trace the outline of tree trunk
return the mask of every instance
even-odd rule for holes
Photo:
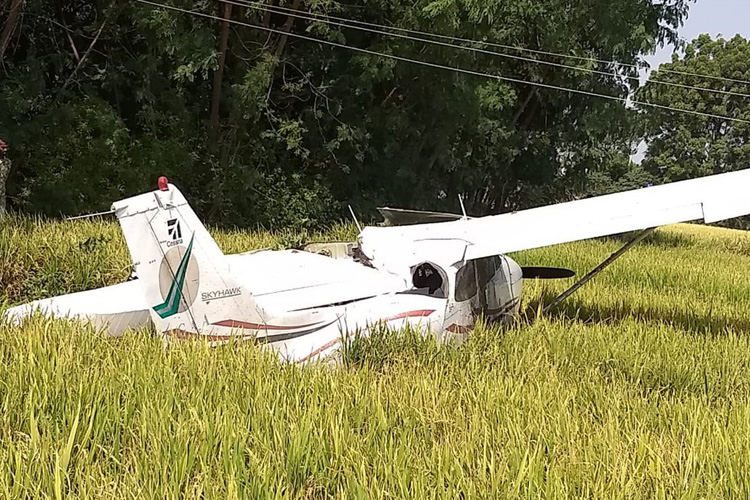
[[[527,95],[524,101],[519,108],[515,114],[512,120],[512,125],[515,127],[521,117],[526,110],[530,102],[537,92],[537,88],[533,88],[529,90]]]
[[[268,28],[270,27],[271,23],[272,10],[268,9],[267,11],[266,9],[264,16],[263,25]],[[268,2],[269,7],[277,6],[276,5],[276,0],[270,0],[272,1]]]
[[[293,26],[295,18],[290,14],[281,29],[285,33],[281,35],[274,51],[274,57],[273,66],[270,72],[271,77],[268,90],[268,95],[267,99],[270,97],[273,86],[274,75],[280,61],[281,56],[288,40],[288,36],[286,33],[290,32]],[[296,12],[301,6],[303,0],[294,0],[293,4],[291,8]]]
[[[288,36],[285,34],[282,35],[278,44],[276,48],[275,55],[276,60],[278,61],[283,51],[288,40]],[[287,34],[292,28],[295,18],[290,15],[284,25],[282,29]],[[293,4],[291,7],[292,10],[297,11],[301,8],[302,0],[294,0]]]
[[[233,5],[225,2],[224,13],[224,19],[221,34],[220,45],[219,66],[214,74],[213,83],[213,89],[210,116],[210,131],[215,136],[218,130],[219,118],[219,109],[221,101],[223,74],[225,66],[232,9]]]
[[[23,4],[23,0],[11,0],[11,5],[9,14],[2,28],[2,32],[0,32],[0,64],[4,59],[4,55],[8,47],[9,47],[12,36],[17,26]]]
[[[10,172],[11,164],[10,158],[0,158],[0,218],[6,215],[6,183]]]
[[[78,62],[71,75],[67,78],[58,95],[64,93],[68,86],[73,80],[91,52],[99,38],[107,22],[109,14],[105,18],[91,43],[86,51],[83,55]]]

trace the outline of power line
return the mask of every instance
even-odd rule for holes
[[[636,65],[613,60],[608,60],[560,53],[511,45],[501,44],[427,32],[423,31],[385,25],[330,15],[326,15],[308,12],[309,15],[319,16],[338,21],[352,23],[364,26],[389,30],[446,40],[480,45],[508,50],[582,61],[608,65],[616,65],[631,68],[639,71],[644,68]],[[750,85],[750,81],[696,73],[661,68],[657,71],[720,81],[732,82],[746,85]],[[249,0],[242,1],[288,13],[300,12],[287,7],[270,5]]]
[[[750,124],[750,120],[746,120],[696,111],[682,109],[641,101],[632,101],[627,98],[608,95],[583,90],[566,88],[540,82],[532,82],[520,79],[438,64],[404,57],[391,54],[382,53],[371,50],[307,36],[263,26],[256,25],[235,20],[227,19],[197,11],[192,11],[147,0],[135,0],[135,1],[160,8],[176,11],[201,17],[239,25],[272,33],[288,36],[312,42],[350,50],[370,55],[423,66],[492,79],[537,87],[618,101],[624,103],[629,103],[661,109],[736,122]]]
[[[289,8],[273,6],[249,0],[217,0],[224,3],[274,13],[283,12],[286,16],[312,21],[322,22],[330,25],[353,29],[396,38],[403,39],[464,50],[504,58],[524,61],[536,64],[545,65],[582,72],[614,77],[619,77],[618,73],[579,67],[543,60],[535,59],[528,57],[502,53],[478,48],[433,40],[379,30],[347,23],[359,23],[351,18],[345,22],[331,21],[326,17],[333,17],[306,11],[297,11]],[[663,81],[651,79],[650,83],[692,90],[704,91],[719,94],[750,98],[750,94],[746,94],[737,92]],[[379,27],[387,29],[384,25]],[[637,77],[626,77],[632,79]]]

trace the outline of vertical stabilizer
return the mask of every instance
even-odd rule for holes
[[[160,189],[114,203],[113,207],[121,225],[150,314],[157,330],[179,337],[192,336],[196,334],[210,335],[229,320],[240,318],[245,324],[265,325],[265,314],[258,306],[248,290],[232,276],[226,257],[200,221],[178,189],[164,180],[160,180]]]

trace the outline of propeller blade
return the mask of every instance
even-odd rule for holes
[[[574,277],[576,273],[571,270],[561,268],[543,267],[523,267],[523,279],[541,279],[545,280],[564,279]]]

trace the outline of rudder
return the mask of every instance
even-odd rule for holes
[[[118,218],[156,329],[180,337],[200,334],[207,335],[228,318],[241,318],[249,323],[264,324],[265,314],[252,297],[249,291],[232,277],[226,257],[193,211],[180,191],[160,178],[160,189],[114,203],[113,208]]]

